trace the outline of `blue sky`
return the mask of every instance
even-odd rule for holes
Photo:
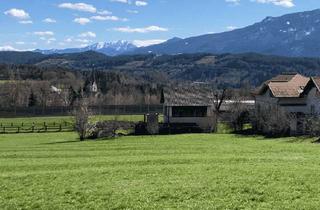
[[[267,16],[278,16],[289,13],[316,9],[320,8],[320,0],[77,0],[1,0],[0,9],[0,50],[13,49],[23,50],[41,48],[39,49],[59,48],[80,47],[98,42],[105,41],[128,40],[140,45],[147,45],[151,43],[157,43],[175,37],[183,38],[208,33],[216,33],[246,26],[260,21]]]

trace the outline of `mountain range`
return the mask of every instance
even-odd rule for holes
[[[290,14],[279,17],[268,17],[260,22],[254,24],[243,28],[221,33],[204,35],[183,39],[178,39],[170,40],[164,43],[152,46],[136,49],[133,53],[147,53],[151,52],[157,54],[169,54],[192,53],[197,53],[201,52],[210,53],[241,53],[252,52],[264,54],[268,54],[286,56],[309,57],[316,57],[320,56],[320,9],[310,11]]]
[[[252,52],[256,53],[277,55],[295,57],[316,57],[320,56],[320,9],[317,10],[295,13],[277,17],[267,17],[262,21],[246,27],[221,33],[209,34],[193,37],[183,39],[179,38],[174,38],[160,44],[143,47],[138,47],[131,43],[126,41],[122,41],[107,43],[98,43],[87,47],[61,50],[36,50],[36,52],[40,52],[44,54],[63,53],[69,53],[82,52],[90,50],[103,53],[110,56],[125,54],[146,54],[150,53],[157,54],[170,54],[197,53],[212,53],[216,54],[227,53],[245,53]]]

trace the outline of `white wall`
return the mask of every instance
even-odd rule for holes
[[[205,130],[210,130],[213,128],[215,121],[214,116],[213,107],[208,107],[207,110],[207,116],[205,117],[172,117],[172,107],[167,107],[163,108],[168,110],[167,111],[168,115],[164,115],[164,123],[196,123],[200,127]]]
[[[312,114],[311,111],[311,107],[314,106],[315,113],[313,114],[320,115],[320,95],[317,89],[317,88],[314,87],[309,93],[307,97],[307,112],[308,114]]]

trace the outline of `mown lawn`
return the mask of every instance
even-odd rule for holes
[[[319,198],[320,190],[320,145],[311,143],[311,140],[291,138],[274,140],[267,140],[260,137],[241,137],[229,134],[219,135],[193,135],[129,137],[124,137],[113,140],[78,142],[74,133],[56,133],[54,134],[32,134],[0,135],[0,209],[269,209],[318,209],[320,202]]]

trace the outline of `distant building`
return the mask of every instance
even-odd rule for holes
[[[51,86],[50,89],[52,92],[59,94],[61,94],[62,90],[63,89],[60,89],[54,86]]]
[[[98,91],[98,87],[96,82],[94,81],[90,87],[90,92],[95,93],[99,92]]]
[[[292,114],[293,118],[291,119],[290,126],[291,133],[295,133],[302,134],[308,130],[308,126],[305,119],[310,116],[320,116],[320,77],[311,77],[313,78],[306,77],[297,73],[283,73],[263,83],[261,87],[259,87],[255,94],[255,100],[256,112],[265,112],[270,109],[271,106],[280,108],[286,112]],[[273,113],[269,113],[272,115]]]

